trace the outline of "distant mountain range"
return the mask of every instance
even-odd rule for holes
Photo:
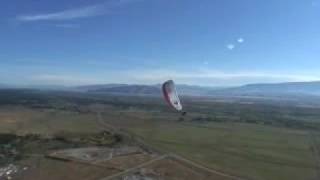
[[[100,91],[107,90],[109,88],[117,87],[130,86],[127,84],[100,84],[96,85],[87,85],[75,87],[73,87],[73,89],[81,91],[92,92],[96,91]]]
[[[276,96],[283,95],[320,95],[320,81],[316,81],[314,82],[291,82],[285,83],[263,84],[251,84],[238,87],[229,88],[216,91],[213,91],[208,94],[212,95],[228,95],[249,96],[267,96],[278,95]]]
[[[140,94],[155,95],[160,95],[161,93],[161,86],[160,84],[154,85],[138,85],[118,84],[107,84],[105,85],[101,85],[81,86],[75,88],[75,89],[80,91],[84,91],[92,93],[110,93],[125,94],[129,94],[133,95],[135,94],[142,95]],[[203,95],[207,94],[212,90],[216,89],[217,88],[186,85],[177,85],[177,88],[181,94],[190,95]]]
[[[265,96],[302,95],[313,95],[320,96],[320,81],[315,81],[313,82],[291,82],[285,83],[263,84],[250,84],[242,86],[236,87],[227,88],[223,87],[218,88],[210,87],[197,86],[187,85],[177,85],[177,89],[179,93],[184,95],[207,96]],[[136,84],[132,85],[126,84],[103,84],[101,85],[91,85],[74,87],[56,86],[33,86],[27,87],[33,89],[55,90],[72,91],[76,91],[92,93],[103,93],[116,94],[139,95],[161,95],[161,84],[151,85],[140,85]],[[16,88],[16,86],[11,87],[7,85],[1,85],[0,83],[0,88]]]
[[[207,87],[187,85],[177,85],[177,89],[180,94],[188,95],[209,96],[219,95],[232,96],[270,96],[293,95],[320,95],[320,80],[315,82],[291,82],[285,83],[263,84],[251,84],[237,87],[227,88],[219,87],[221,88]],[[161,91],[161,85],[139,85],[117,84],[108,84],[107,85],[103,85],[83,86],[75,88],[81,90],[85,90],[86,92],[105,93],[110,93],[133,94],[138,94],[159,95]]]
[[[126,94],[130,94],[135,95],[133,94],[140,95],[158,95],[161,93],[160,88],[156,86],[140,85],[126,85],[122,86],[118,86],[99,88],[101,89],[90,90],[89,92],[105,93],[109,93]]]

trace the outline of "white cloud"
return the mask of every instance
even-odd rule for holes
[[[92,5],[94,6],[89,6],[78,8],[66,10],[58,12],[41,14],[33,15],[25,15],[19,16],[18,15],[17,20],[22,21],[34,21],[53,20],[70,20],[78,18],[82,18],[96,16],[101,15],[107,13],[103,5]]]
[[[244,39],[242,38],[240,38],[236,41],[239,43],[243,43],[244,41]]]
[[[138,1],[139,0],[113,0],[106,3],[98,4],[94,5],[69,9],[56,12],[28,15],[21,15],[16,17],[17,20],[25,22],[40,21],[54,21],[71,20],[75,19],[92,17],[97,16],[103,15],[109,13],[112,8],[124,5],[130,3]]]
[[[233,44],[229,44],[226,46],[229,50],[233,50],[235,47],[235,45]]]

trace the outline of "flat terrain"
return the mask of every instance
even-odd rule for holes
[[[72,132],[78,132],[82,133],[87,132],[98,132],[98,125],[96,121],[96,116],[93,114],[82,114],[75,112],[62,110],[46,109],[33,109],[22,107],[9,106],[7,107],[0,107],[0,117],[1,121],[0,132],[5,133],[13,132],[17,134],[37,133],[42,134],[53,134],[58,133],[63,131]]]
[[[169,108],[159,97],[127,97],[89,94],[41,93],[32,93],[32,95],[20,94],[15,92],[15,98],[4,101],[0,107],[0,132],[18,134],[38,133],[47,136],[58,134],[67,134],[96,133],[102,130],[119,131],[142,141],[165,154],[173,154],[218,172],[215,177],[206,175],[207,171],[196,174],[201,171],[172,160],[166,160],[167,165],[160,161],[126,174],[121,177],[146,173],[148,175],[162,174],[168,179],[185,179],[186,176],[198,179],[224,179],[218,173],[226,174],[246,179],[267,180],[315,180],[320,178],[320,137],[319,133],[320,121],[320,110],[319,106],[305,104],[301,106],[286,102],[263,101],[215,98],[210,99],[186,97],[182,99],[188,113],[183,122],[178,122],[180,115]],[[80,172],[79,176],[74,173],[74,177],[85,177],[90,180],[120,173],[116,170],[108,172],[104,171],[99,167],[88,167],[84,164],[75,165],[64,162],[56,162],[46,159],[38,159],[41,165],[33,170],[28,171],[28,177],[42,177],[41,173],[53,174],[52,179],[69,179],[65,176],[73,176],[68,172]],[[123,157],[112,163],[117,166],[125,169],[150,160],[148,157]],[[37,158],[33,157],[22,161],[24,163],[35,162]],[[75,169],[68,171],[65,167],[71,167]],[[188,171],[192,174],[182,174]],[[178,168],[173,170],[173,166]]]
[[[191,180],[199,179],[204,180],[208,179],[219,180],[232,180],[233,178],[223,176],[218,174],[210,173],[205,172],[198,169],[194,169],[183,164],[175,160],[169,159],[171,158],[167,158],[158,161],[147,166],[139,169],[131,173],[115,178],[113,179],[115,180],[130,179],[138,178],[163,179],[168,179],[172,180],[176,179]]]
[[[197,112],[189,113],[186,122],[177,122],[179,115],[163,114],[156,112],[120,112],[118,118],[116,113],[106,111],[102,118],[115,126],[126,129],[142,138],[145,141],[155,147],[167,152],[172,152],[205,166],[219,171],[249,179],[257,179],[262,180],[275,179],[318,179],[319,175],[319,144],[317,131],[312,129],[286,127],[280,124],[273,125],[262,123],[244,123],[232,120],[234,115],[230,116],[230,121],[221,122],[207,121],[187,121],[198,116]],[[284,110],[283,117],[287,111],[299,110],[303,111],[305,109],[295,109],[295,107],[280,107]],[[301,121],[307,121],[311,118],[313,123],[316,118],[308,114],[305,119],[300,115]],[[311,139],[310,132],[313,132],[314,140]],[[256,115],[254,110],[248,116]],[[265,122],[269,115],[267,113],[264,118]],[[225,113],[221,110],[221,116],[225,116]],[[116,120],[108,117],[117,117]],[[209,104],[204,104],[204,109]],[[230,111],[230,109],[225,109],[225,111]],[[303,114],[303,112],[296,113]]]
[[[131,130],[142,137],[148,142],[153,145],[162,149],[182,155],[184,157],[214,169],[231,174],[237,175],[251,179],[315,179],[317,171],[315,159],[311,153],[308,133],[297,131],[290,131],[283,129],[261,127],[257,126],[236,124],[231,125],[210,123],[204,126],[195,127],[189,124],[178,124],[158,125],[156,129],[146,128],[135,128]]]
[[[29,168],[29,169],[15,177],[15,179],[22,180],[60,180],[58,179],[71,180],[83,179],[90,180],[98,179],[101,177],[108,176],[119,171],[113,170],[109,170],[111,169],[106,170],[106,168],[77,163],[71,162],[66,162],[53,160],[45,158],[32,158],[25,161],[20,162]]]

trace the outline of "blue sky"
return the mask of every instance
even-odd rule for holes
[[[2,0],[0,6],[0,84],[39,85],[75,85],[105,83],[136,83],[149,84],[160,83],[167,79],[173,79],[180,83],[213,86],[227,86],[263,82],[306,81],[320,80],[320,0],[270,0],[266,1],[258,0],[89,0],[45,0],[41,1],[27,0]]]

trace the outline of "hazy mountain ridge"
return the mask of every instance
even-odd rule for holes
[[[242,86],[236,87],[208,87],[191,85],[177,84],[177,89],[179,93],[184,95],[203,96],[214,96],[218,95],[229,96],[279,96],[288,95],[292,96],[299,95],[313,95],[320,96],[320,81],[316,81],[312,82],[297,82],[277,83],[269,84],[265,83],[257,84],[250,84]],[[72,91],[76,91],[92,93],[113,93],[128,94],[132,95],[136,94],[143,95],[143,94],[150,95],[161,95],[161,84],[150,85],[134,84],[99,84],[95,85],[91,85],[71,87],[59,86],[27,86],[31,89],[55,90]],[[19,88],[16,86],[0,85],[0,89],[13,88]],[[25,87],[19,87],[24,89]]]
[[[128,86],[128,84],[119,84],[113,83],[115,84],[103,84],[91,85],[87,85],[74,87],[75,90],[84,91],[103,91],[101,90],[111,88],[118,87]]]
[[[274,95],[320,95],[320,81],[317,81],[313,82],[289,82],[285,83],[261,84],[250,84],[238,87],[228,88],[210,92],[211,95],[215,94],[236,95],[259,95],[263,96]]]
[[[129,94],[134,94],[139,95],[143,94],[150,95],[157,95],[161,94],[161,90],[160,88],[156,86],[140,85],[127,85],[123,86],[119,85],[121,86],[103,87],[105,88],[96,89],[92,89],[87,92],[105,93],[110,93]]]
[[[112,93],[131,94],[140,94],[157,95],[161,95],[161,84],[151,85],[138,85],[118,84],[107,84],[105,85],[100,85],[84,86],[78,87],[75,89],[85,90],[86,92],[97,93]],[[196,86],[192,85],[188,85],[180,84],[182,85],[177,85],[177,90],[178,90],[180,94],[189,95],[205,95],[209,93],[211,91],[218,88],[208,87]]]
[[[268,83],[254,84],[250,84],[242,86],[236,87],[227,88],[219,87],[208,87],[188,85],[178,84],[177,89],[180,94],[186,95],[209,96],[219,95],[234,96],[267,96],[298,95],[320,95],[320,81],[316,81],[314,82],[293,82],[266,84]],[[160,94],[161,86],[160,84],[154,85],[139,85],[117,84],[112,84],[108,85],[99,85],[87,86],[87,89],[91,89],[87,92],[113,93],[143,94],[149,94],[158,95]]]

